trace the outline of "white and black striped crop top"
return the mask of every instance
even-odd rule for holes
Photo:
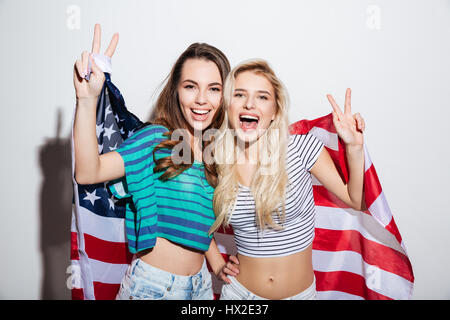
[[[258,227],[255,218],[255,203],[250,188],[240,185],[234,209],[229,221],[233,228],[238,253],[246,256],[257,257],[270,257],[290,255],[305,249],[312,243],[314,237],[315,217],[315,208],[310,170],[316,161],[323,146],[323,142],[309,133],[302,135],[290,135],[287,153],[287,167],[289,183],[286,189],[286,207],[284,223],[283,224],[275,213],[273,221],[284,228],[279,231],[267,226],[262,232]]]

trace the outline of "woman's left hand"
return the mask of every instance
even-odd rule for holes
[[[339,137],[344,141],[346,145],[358,145],[362,146],[364,141],[363,138],[363,132],[365,129],[365,124],[364,120],[359,113],[352,115],[351,110],[351,91],[349,87],[346,91],[344,114],[341,110],[337,104],[332,96],[328,93],[327,97],[333,109],[332,116],[333,114],[333,123],[335,127]]]
[[[219,279],[229,284],[231,283],[231,281],[228,277],[228,275],[230,275],[234,277],[239,273],[239,262],[236,256],[235,256],[230,255],[229,258],[228,262],[224,265],[217,275]]]

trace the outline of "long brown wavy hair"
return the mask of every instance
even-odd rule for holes
[[[164,135],[168,137],[154,148],[153,155],[155,162],[154,172],[159,172],[166,171],[158,178],[164,181],[174,177],[180,174],[185,170],[191,167],[194,160],[194,154],[191,146],[191,161],[188,163],[175,164],[170,156],[156,160],[155,156],[155,152],[160,149],[173,149],[180,141],[171,141],[172,132],[177,129],[191,129],[182,112],[179,103],[177,88],[181,77],[181,73],[183,65],[188,59],[203,59],[215,63],[219,70],[223,84],[230,70],[230,65],[228,60],[222,51],[212,46],[205,43],[193,43],[182,53],[175,63],[170,73],[166,79],[166,83],[157,100],[150,117],[150,123],[161,125],[169,129]],[[217,175],[214,163],[204,163],[206,177],[209,183],[213,186],[217,186]],[[217,110],[209,127],[204,129],[219,128],[223,121],[224,115],[223,98],[221,104]],[[203,150],[211,141],[203,142]]]

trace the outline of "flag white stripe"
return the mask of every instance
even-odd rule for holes
[[[333,133],[330,132],[322,128],[318,127],[313,127],[309,132],[318,138],[330,149],[337,151],[339,150],[338,143],[338,138],[337,134]]]
[[[129,265],[127,264],[116,264],[108,263],[93,259],[89,259],[89,262],[93,271],[92,276],[94,282],[99,282],[111,284],[120,284],[125,273]]]
[[[333,230],[356,230],[365,238],[403,253],[404,251],[393,234],[387,230],[371,216],[362,212],[351,209],[350,208],[346,209],[321,206],[316,206],[316,222],[315,227],[318,228]],[[339,219],[335,218],[339,215]]]
[[[71,225],[71,232],[77,232],[76,219],[76,211],[75,204],[72,204],[72,208]]]
[[[338,144],[338,135],[334,133],[332,133],[322,128],[318,127],[313,127],[310,131],[310,133],[314,135],[318,138],[324,143],[326,147],[335,151],[339,151]],[[367,146],[364,142],[363,148],[364,146],[365,160],[365,171],[366,171],[372,166],[372,162],[369,155]]]
[[[79,260],[80,272],[82,276],[81,281],[83,282],[82,286],[83,290],[84,299],[91,300],[95,299],[94,289],[92,285],[92,270],[89,264],[89,259],[86,254],[85,249],[85,244],[83,235],[83,229],[81,226],[79,212],[80,205],[79,202],[78,185],[75,179],[74,172],[75,174],[75,161],[74,148],[73,129],[71,135],[71,146],[72,168],[72,181],[74,190],[74,194],[75,206],[72,208],[74,209],[72,213],[75,217],[75,221],[76,231],[78,234],[78,248]],[[72,119],[72,129],[74,124],[76,108],[74,108]]]
[[[318,291],[317,294],[317,299],[320,300],[364,300],[364,298],[357,295],[355,295],[339,291],[336,291],[330,290],[328,291]]]
[[[364,147],[365,160],[364,158],[365,165],[365,171],[366,171],[372,166],[372,162],[370,158],[370,155],[369,155],[367,146],[364,142],[363,148]]]
[[[122,243],[126,241],[124,220],[123,218],[105,217],[98,215],[83,207],[79,207],[79,213],[82,218],[82,226],[84,233],[106,241],[115,242],[122,242]],[[97,226],[103,226],[100,228]]]
[[[71,264],[70,269],[71,273],[70,280],[71,281],[67,280],[67,284],[70,289],[74,288],[79,289],[83,289],[84,285],[82,280],[81,267],[79,261],[80,260],[71,260]]]
[[[383,191],[382,191],[375,201],[372,203],[368,209],[371,214],[381,223],[382,223],[384,227],[388,225],[391,221],[392,217],[392,214]]]
[[[404,299],[408,296],[405,293],[406,288],[412,288],[412,283],[404,278],[390,272],[381,269],[376,266],[365,263],[359,253],[352,251],[344,251],[334,252],[318,250],[313,250],[313,262],[314,270],[322,272],[343,271],[351,272],[363,276],[365,279],[367,287],[376,292],[393,299]]]

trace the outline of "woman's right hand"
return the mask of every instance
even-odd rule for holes
[[[101,38],[101,29],[99,24],[96,24],[94,30],[94,35],[91,52],[83,51],[81,55],[81,60],[76,60],[74,65],[73,76],[75,90],[77,99],[86,99],[98,98],[101,92],[105,78],[103,71],[95,64],[92,54],[97,54],[100,52]],[[112,38],[109,45],[104,54],[105,55],[111,58],[115,51],[119,38],[118,33],[115,33]],[[92,73],[90,75],[89,81],[85,79],[88,71],[89,61],[91,64]]]
[[[73,127],[73,134],[75,161],[75,178],[78,184],[94,184],[112,180],[122,177],[124,174],[124,163],[118,152],[108,152],[99,156],[98,144],[96,134],[96,107],[98,98],[101,93],[105,78],[103,71],[96,64],[90,54],[99,54],[100,48],[100,38],[101,34],[100,25],[95,24],[94,37],[91,53],[86,51],[82,53],[81,60],[77,60],[74,66],[73,75],[77,101],[76,100],[75,117]],[[115,33],[104,55],[111,58],[114,53],[118,40],[118,34]],[[91,66],[92,72],[88,81],[84,78],[87,72],[89,60],[91,60]]]

